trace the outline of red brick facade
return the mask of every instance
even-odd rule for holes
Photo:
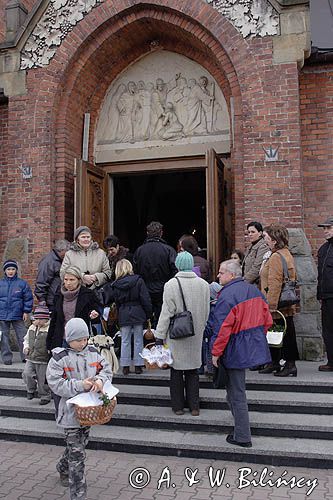
[[[304,229],[312,245],[313,249],[317,249],[323,242],[323,231],[315,225],[333,214],[333,64],[329,65],[313,65],[305,66],[300,77],[300,100],[301,122],[302,148],[303,185],[304,193]]]
[[[319,118],[306,118],[313,105],[306,98],[307,88],[314,84],[313,94],[321,106],[325,106],[325,98],[320,99],[315,80],[319,77],[332,90],[332,82],[327,75],[304,70],[300,78],[297,63],[273,64],[273,37],[244,39],[225,17],[201,0],[156,0],[146,4],[133,0],[108,0],[92,10],[68,35],[47,67],[29,70],[27,74],[27,95],[10,98],[8,108],[8,148],[6,155],[8,170],[8,180],[1,201],[1,212],[15,217],[15,224],[8,224],[4,231],[5,240],[20,236],[29,238],[29,257],[25,275],[33,278],[38,260],[50,247],[55,238],[66,236],[71,239],[73,227],[73,160],[81,156],[83,116],[86,111],[91,114],[90,154],[93,154],[94,130],[104,96],[113,79],[131,63],[151,50],[151,41],[158,40],[159,47],[185,55],[205,67],[218,82],[229,105],[232,96],[234,113],[234,142],[231,152],[234,182],[235,246],[241,248],[244,244],[244,230],[246,222],[257,218],[265,223],[279,221],[291,227],[310,229],[318,218],[312,193],[314,149],[303,155],[304,173],[302,169],[301,146],[306,147],[310,128],[311,136],[324,150],[324,139],[319,138],[319,131],[325,130]],[[326,192],[325,215],[331,211],[328,202],[333,196],[324,182],[324,156],[332,162],[332,152],[327,149],[321,159],[317,158],[315,163],[319,174],[317,192]],[[264,148],[278,147],[279,161],[265,162]],[[33,167],[32,180],[23,180],[19,167],[26,164]],[[332,99],[330,113],[327,118],[332,124]],[[301,91],[301,116],[300,111],[300,87]]]

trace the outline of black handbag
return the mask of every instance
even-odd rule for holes
[[[280,256],[282,262],[283,268],[284,279],[278,304],[278,309],[293,306],[291,305],[299,304],[300,300],[296,292],[297,281],[290,280],[287,263],[285,258],[278,252],[277,252]]]
[[[218,365],[217,369],[214,365],[214,370],[212,383],[214,389],[221,389],[225,388],[228,381],[228,374],[222,361],[219,359]]]
[[[191,312],[187,310],[182,288],[179,279],[176,277],[179,286],[184,308],[183,312],[176,314],[170,319],[169,331],[169,335],[170,339],[180,339],[190,337],[195,335],[192,316]]]

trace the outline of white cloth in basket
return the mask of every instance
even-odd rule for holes
[[[76,404],[82,407],[95,406],[99,406],[103,404],[102,400],[100,398],[100,393],[92,392],[85,392],[77,395],[71,398],[66,401],[67,404]],[[119,389],[112,385],[111,381],[107,381],[103,387],[103,392],[108,395],[110,400],[114,398],[119,392]]]

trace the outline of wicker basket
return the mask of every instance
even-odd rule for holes
[[[79,422],[81,426],[89,426],[101,424],[104,424],[110,421],[115,408],[117,403],[115,396],[108,405],[91,406],[81,407],[75,404],[75,411],[76,417]]]
[[[150,370],[157,369],[162,369],[167,367],[168,365],[166,364],[162,366],[164,367],[159,367],[157,363],[150,364],[145,358],[144,361],[144,362],[146,369]],[[151,342],[145,346],[145,348],[150,349],[154,346],[155,346],[155,342]]]
[[[286,319],[285,317],[279,310],[275,310],[274,312],[279,314],[284,323],[283,326],[283,331],[274,332],[274,323],[270,330],[267,333],[267,340],[270,348],[281,348],[283,344],[283,339],[286,333],[287,325]]]

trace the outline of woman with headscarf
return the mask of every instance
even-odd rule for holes
[[[178,253],[175,264],[179,272],[164,285],[163,303],[161,312],[155,333],[155,337],[161,341],[165,340],[170,348],[173,359],[170,376],[170,391],[172,410],[177,415],[183,415],[186,400],[192,416],[198,416],[200,412],[199,407],[199,380],[198,369],[201,365],[201,351],[203,334],[209,313],[210,305],[210,291],[208,283],[198,276],[192,271],[194,264],[192,255],[186,251]],[[174,315],[184,311],[184,307],[180,289],[177,279],[178,278],[183,292],[186,308],[192,313],[195,336],[177,339],[170,339],[169,334],[170,321]]]
[[[102,249],[100,249],[98,243],[93,241],[91,230],[86,226],[79,226],[74,233],[74,241],[66,253],[61,266],[60,273],[61,280],[63,280],[66,268],[70,266],[74,266],[79,269],[82,282],[83,285],[92,289],[104,285],[111,277],[111,272],[109,262],[107,257]]]
[[[82,285],[81,271],[77,268],[72,266],[65,269],[60,292],[56,294],[54,302],[54,310],[52,314],[46,342],[49,351],[56,347],[67,346],[64,343],[65,326],[68,321],[73,318],[79,318],[84,319],[91,333],[91,321],[99,316],[98,310],[100,309],[101,305],[98,301],[95,293],[88,288]]]

